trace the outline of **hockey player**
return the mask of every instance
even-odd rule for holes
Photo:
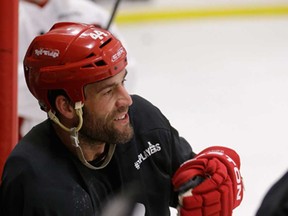
[[[49,32],[35,38],[31,43],[24,59],[25,78],[29,89],[49,118],[35,127],[18,143],[6,162],[0,187],[0,216],[38,216],[67,215],[71,216],[100,215],[104,205],[117,194],[136,184],[137,195],[134,201],[145,208],[145,216],[163,216],[170,215],[169,206],[178,207],[180,216],[218,215],[223,216],[231,216],[233,209],[239,205],[243,196],[242,178],[240,174],[240,159],[237,153],[231,149],[219,146],[210,147],[195,155],[186,140],[180,137],[160,110],[142,97],[135,95],[129,95],[124,85],[127,74],[127,53],[121,42],[108,31],[91,25],[76,23],[56,23]],[[111,215],[120,216],[117,210]]]
[[[18,89],[18,103],[19,125],[19,139],[30,130],[33,125],[37,124],[47,117],[42,111],[40,111],[39,106],[28,90],[25,81],[23,69],[23,59],[26,51],[30,43],[34,38],[36,36],[47,32],[54,23],[58,22],[67,21],[80,22],[101,25],[99,26],[106,27],[110,17],[110,14],[103,8],[89,0],[19,0],[19,46]],[[123,38],[115,25],[111,25],[110,31],[123,41]],[[131,72],[129,76],[135,78],[135,70],[130,68]]]

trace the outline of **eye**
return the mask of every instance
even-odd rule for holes
[[[108,88],[105,92],[104,90],[104,95],[108,95],[112,93],[112,89],[110,88],[109,90]]]

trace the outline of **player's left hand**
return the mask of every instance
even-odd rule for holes
[[[213,146],[202,151],[194,158],[182,164],[180,168],[176,172],[172,180],[175,190],[179,192],[179,205],[178,210],[181,216],[231,216],[233,209],[237,207],[241,203],[243,196],[243,184],[240,172],[240,159],[238,154],[233,150],[225,147],[217,146]]]

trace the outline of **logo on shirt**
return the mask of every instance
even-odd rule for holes
[[[159,143],[153,144],[152,143],[148,141],[148,146],[149,144],[148,148],[146,148],[143,152],[138,155],[138,159],[134,164],[135,168],[138,170],[139,170],[141,165],[147,158],[160,151],[161,151],[161,147]]]

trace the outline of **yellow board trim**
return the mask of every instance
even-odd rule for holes
[[[264,16],[271,16],[288,15],[288,5],[278,5],[280,6],[252,7],[218,8],[214,8],[182,9],[162,9],[147,11],[139,11],[133,12],[129,11],[123,12],[125,11],[120,11],[116,18],[116,24],[127,24],[147,22],[164,21],[188,20],[193,19],[213,18],[226,17],[231,17]]]

